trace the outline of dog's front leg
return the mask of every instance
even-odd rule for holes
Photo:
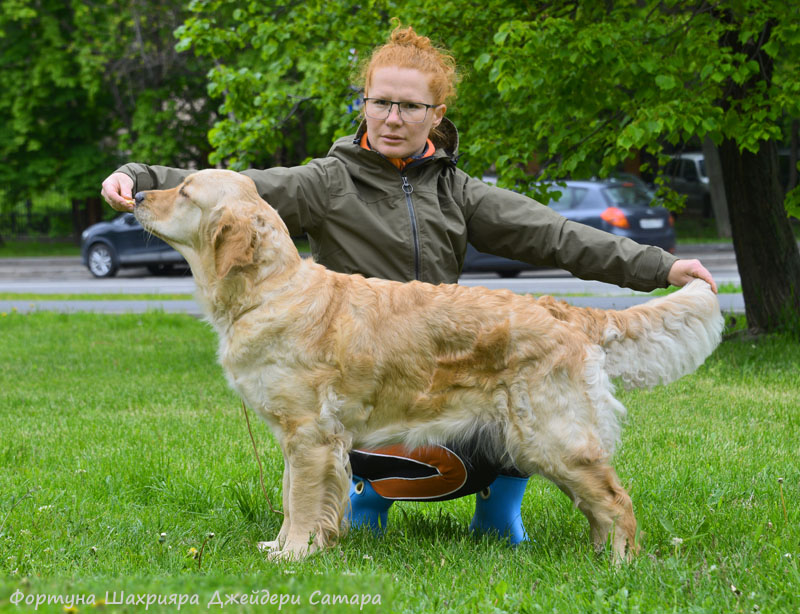
[[[284,540],[283,529],[278,539],[280,548],[269,553],[271,559],[300,559],[330,545],[339,535],[342,516],[348,494],[349,480],[347,460],[347,447],[342,437],[319,429],[315,426],[298,428],[285,442],[286,462],[290,476],[284,496],[284,509],[290,513],[290,521],[285,524],[286,532]]]
[[[282,486],[283,521],[278,535],[275,540],[259,542],[257,546],[260,550],[268,552],[281,549],[285,543],[289,532],[291,515],[289,497],[291,476],[290,478],[290,465],[284,452],[284,466]]]

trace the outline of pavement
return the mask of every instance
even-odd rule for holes
[[[149,276],[141,269],[122,269],[115,278],[95,280],[77,257],[57,257],[52,258],[32,258],[0,259],[0,293],[55,294],[141,294],[156,295],[193,294],[195,290],[194,280],[190,275]],[[551,269],[537,269],[513,279],[503,279],[490,275],[467,274],[459,280],[460,285],[506,288],[514,291],[553,295],[575,305],[612,309],[623,309],[649,300],[652,296],[601,282],[580,280],[563,271]],[[20,299],[0,299],[0,313],[41,311],[113,313],[139,313],[151,311],[202,316],[198,304],[193,300],[89,300],[37,299],[32,300]],[[699,258],[711,271],[718,283],[739,284],[738,270],[730,246],[722,243],[679,246],[676,255],[682,258]],[[720,294],[719,298],[723,312],[744,313],[744,302],[741,294]]]

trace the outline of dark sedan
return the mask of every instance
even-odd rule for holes
[[[186,262],[180,254],[160,239],[146,232],[131,213],[125,213],[111,221],[94,224],[82,233],[82,259],[84,264],[95,277],[113,277],[121,267],[146,267],[152,274],[161,274],[171,271],[175,265],[186,266]]]
[[[668,210],[660,206],[651,206],[651,195],[634,182],[614,180],[610,181],[571,181],[565,181],[566,187],[555,185],[550,190],[561,192],[549,202],[551,207],[569,219],[621,236],[627,237],[642,244],[655,245],[673,254],[676,243],[673,218]],[[537,268],[525,263],[478,252],[469,244],[462,272],[494,272],[504,277],[514,277],[522,271]]]

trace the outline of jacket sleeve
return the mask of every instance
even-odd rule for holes
[[[535,265],[554,266],[565,270],[582,279],[597,280],[643,291],[668,286],[667,275],[677,258],[657,247],[642,245],[632,240],[568,220],[553,210],[521,194],[488,185],[478,179],[468,178],[464,185],[468,239],[480,251],[523,261]]]
[[[141,163],[128,163],[117,169],[115,172],[121,172],[126,174],[132,178],[134,182],[133,193],[141,191],[157,189],[168,189],[178,186],[189,175],[194,171],[190,170],[180,169],[156,165],[149,165]]]
[[[329,172],[329,166],[336,162],[331,159],[312,160],[308,165],[293,167],[279,167],[261,170],[252,169],[241,172],[253,180],[261,197],[275,208],[293,236],[301,235],[305,232],[313,233],[324,216],[331,178],[337,175]],[[116,170],[130,176],[134,181],[134,192],[155,189],[170,189],[180,184],[184,179],[196,171],[136,163],[129,163]]]
[[[339,175],[330,167],[340,163],[332,158],[322,158],[313,160],[306,165],[291,167],[278,167],[261,170],[251,169],[242,172],[253,180],[261,197],[274,207],[288,228],[291,235],[296,236],[306,233],[315,235],[325,216],[330,199],[329,194],[339,188],[334,185]]]

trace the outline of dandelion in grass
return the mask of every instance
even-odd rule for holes
[[[187,551],[187,556],[194,559],[198,558],[199,552],[196,548],[192,547]]]
[[[68,606],[64,605],[63,610],[64,612],[70,614],[75,614],[79,612],[79,610],[76,606],[72,605]]]
[[[206,538],[203,542],[199,554],[195,557],[198,561],[198,571],[200,568],[203,554],[206,546],[209,541],[215,537],[215,534],[212,532],[208,533]]]
[[[165,532],[161,532],[159,536],[158,542],[161,544],[165,543],[166,539],[166,534]]]

